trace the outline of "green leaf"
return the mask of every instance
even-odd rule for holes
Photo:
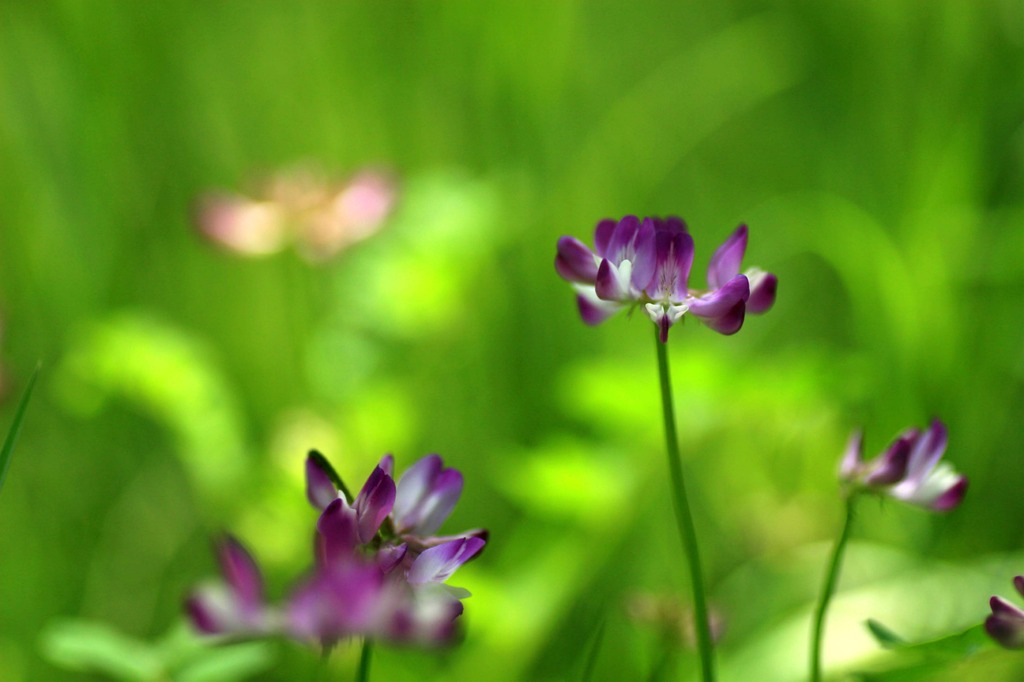
[[[884,648],[892,649],[894,655],[881,663],[878,669],[857,673],[855,678],[868,682],[907,682],[934,679],[936,674],[972,657],[985,648],[994,646],[980,624],[958,633],[932,640],[916,643],[907,643],[876,621],[868,621],[867,627]]]
[[[879,622],[873,619],[868,619],[865,624],[869,631],[883,648],[890,649],[905,646],[907,642],[885,626]]]
[[[146,643],[129,637],[102,623],[83,620],[66,619],[55,622],[48,626],[41,635],[40,646],[45,657],[56,666],[75,671],[104,673],[115,679],[130,682],[149,682],[159,679],[163,670],[162,662]]]
[[[179,682],[232,682],[250,679],[272,666],[274,657],[268,642],[247,642],[215,647],[208,647],[194,660],[179,669],[173,678]]]
[[[22,423],[24,416],[39,374],[39,367],[37,366],[20,401],[11,426],[0,452],[0,489],[2,489],[10,462],[12,454]]]

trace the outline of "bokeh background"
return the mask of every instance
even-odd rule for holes
[[[596,220],[628,214],[685,216],[697,241],[696,284],[713,249],[742,221],[751,227],[746,261],[779,274],[778,305],[728,338],[689,321],[669,339],[680,428],[714,608],[725,625],[719,655],[723,680],[798,680],[804,676],[809,612],[841,513],[834,470],[849,431],[863,425],[873,453],[905,426],[943,417],[952,433],[947,456],[973,481],[965,504],[947,517],[874,501],[863,505],[828,631],[827,658],[835,672],[885,668],[884,654],[862,625],[871,616],[912,641],[962,630],[983,620],[990,594],[1012,595],[1011,577],[1024,571],[1022,296],[1024,292],[1024,5],[1013,0],[844,2],[416,2],[216,2],[6,1],[0,4],[0,297],[5,426],[37,362],[44,367],[0,501],[0,679],[294,680],[316,673],[317,654],[283,641],[208,650],[189,636],[180,611],[184,592],[216,571],[209,538],[230,529],[259,557],[275,596],[308,566],[313,513],[301,491],[304,452],[319,447],[356,486],[384,452],[394,452],[400,469],[432,451],[466,474],[466,492],[445,529],[491,528],[490,547],[452,581],[470,588],[463,644],[443,653],[377,648],[374,679],[555,680],[578,678],[600,631],[595,679],[690,679],[695,660],[673,625],[685,610],[687,580],[669,509],[650,323],[622,315],[593,330],[579,322],[570,289],[552,270],[555,242],[562,233],[590,240]],[[251,192],[261,177],[299,164],[342,179],[364,168],[385,169],[398,184],[395,209],[377,234],[315,264],[291,249],[256,259],[233,254],[202,237],[193,219],[195,202],[208,191]],[[1024,658],[988,649],[925,679],[1021,679]],[[330,676],[348,679],[358,652],[352,644],[332,656]]]

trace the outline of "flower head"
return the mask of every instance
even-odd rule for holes
[[[270,632],[274,618],[264,602],[262,576],[253,558],[237,539],[231,536],[226,536],[215,545],[223,576],[223,582],[215,583],[197,589],[186,599],[186,609],[197,629],[204,634],[249,635]]]
[[[935,419],[925,432],[913,428],[905,430],[882,454],[870,461],[863,460],[863,436],[859,431],[852,434],[840,466],[840,479],[854,490],[864,490],[886,495],[934,511],[948,511],[959,505],[966,492],[968,481],[966,477],[956,472],[950,464],[939,461],[945,451],[948,439],[947,429],[941,421]]]
[[[187,602],[187,610],[198,630],[206,634],[263,635],[276,632],[329,645],[345,637],[362,636],[393,641],[433,644],[448,642],[456,631],[456,620],[463,610],[461,600],[470,593],[444,583],[463,564],[479,555],[486,543],[486,531],[471,531],[460,536],[440,537],[421,535],[435,532],[453,508],[462,488],[462,475],[454,469],[444,469],[438,455],[428,456],[412,467],[396,486],[392,478],[393,457],[385,456],[353,500],[324,456],[312,451],[306,461],[307,497],[320,513],[316,525],[315,562],[311,573],[299,583],[283,607],[276,609],[264,606],[260,574],[253,559],[236,540],[230,539],[220,547],[225,583],[194,592]]]
[[[679,217],[660,218],[627,216],[618,221],[602,220],[595,229],[594,251],[575,238],[566,236],[559,240],[555,262],[556,272],[576,287],[578,304],[583,321],[592,325],[600,323],[622,308],[640,305],[659,329],[662,342],[666,341],[669,328],[689,312],[721,334],[733,334],[741,328],[746,312],[765,313],[774,303],[777,286],[777,276],[752,268],[741,274],[740,267],[747,243],[747,226],[741,225],[713,255],[707,272],[708,290],[692,289],[688,282],[694,255],[694,241]]]
[[[388,174],[365,169],[342,182],[327,178],[310,168],[297,168],[274,174],[252,197],[233,193],[212,193],[200,198],[194,220],[201,233],[217,245],[240,255],[253,257],[274,254],[292,242],[300,254],[309,261],[320,262],[327,260],[354,243],[370,236],[379,230],[392,212],[396,201],[396,185]]]
[[[990,600],[990,606],[992,613],[985,621],[984,626],[988,634],[1002,646],[1011,649],[1019,649],[1024,648],[1024,610],[997,596],[993,596]],[[1020,595],[1024,597],[1024,576],[1016,576],[1013,581],[1014,586]]]

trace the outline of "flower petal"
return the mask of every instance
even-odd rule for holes
[[[702,319],[705,324],[721,334],[728,335],[735,333],[742,327],[745,315],[746,300],[749,294],[748,283],[745,276],[737,275],[723,287],[702,297],[688,299],[689,312]]]
[[[762,271],[756,268],[751,268],[745,273],[750,283],[750,295],[747,301],[747,311],[753,314],[763,314],[772,308],[776,299],[777,287],[777,277],[773,274]]]
[[[681,301],[688,293],[688,279],[694,255],[694,246],[692,237],[689,233],[663,230],[655,232],[654,243],[654,260],[655,264],[651,278],[643,289],[651,299],[666,300]]]
[[[952,510],[962,502],[965,496],[969,482],[966,476],[960,476],[958,480],[952,486],[947,489],[931,503],[931,509],[939,512]]]
[[[263,598],[263,582],[258,566],[252,557],[237,539],[227,534],[219,545],[218,550],[218,555],[224,577],[231,590],[237,595],[240,607],[244,610],[256,609],[261,607]]]
[[[611,261],[617,265],[624,259],[633,260],[635,253],[635,244],[641,225],[640,219],[633,215],[627,215],[620,220],[612,232],[603,258]]]
[[[593,326],[599,324],[613,315],[621,309],[622,304],[614,301],[605,301],[597,297],[593,287],[588,290],[581,290],[577,297],[577,304],[581,317],[586,325]]]
[[[561,277],[570,282],[593,284],[596,277],[599,260],[591,250],[579,240],[569,236],[563,236],[558,241],[555,265],[556,270]]]
[[[993,613],[985,620],[985,628],[989,635],[1004,647],[1012,649],[1024,648],[1024,611],[1016,606],[997,596],[993,596],[990,600],[990,607]]]
[[[322,565],[332,565],[351,561],[355,556],[355,552],[359,542],[359,531],[355,511],[346,504],[343,499],[337,498],[326,508],[317,521],[318,557]]]
[[[441,457],[436,454],[430,454],[420,459],[399,478],[392,516],[396,523],[396,528],[400,533],[402,529],[416,527],[421,517],[421,511],[420,506],[433,489],[435,479],[441,471],[443,464]]]
[[[338,490],[335,486],[329,474],[323,468],[320,460],[311,452],[307,458],[305,466],[306,480],[306,491],[307,497],[312,505],[319,510],[324,510],[333,500],[338,498]]]
[[[594,291],[599,299],[607,301],[623,301],[631,298],[632,260],[624,260],[617,265],[606,259],[600,262],[595,280]]]
[[[617,224],[616,220],[604,219],[597,223],[595,230],[595,249],[599,258],[603,258],[607,257],[609,245]]]
[[[944,424],[938,420],[933,420],[928,430],[923,433],[916,441],[908,462],[907,480],[919,483],[925,479],[934,468],[944,453],[947,445],[948,437],[948,432]]]
[[[858,429],[852,433],[849,439],[842,459],[840,465],[840,478],[845,481],[850,482],[854,481],[863,462],[863,431]]]
[[[461,494],[463,486],[463,476],[458,470],[450,468],[441,472],[435,479],[431,493],[423,502],[420,513],[420,519],[416,526],[416,533],[423,535],[430,535],[437,531],[453,510]]]
[[[358,524],[358,531],[360,542],[369,543],[376,535],[381,524],[391,511],[396,497],[396,487],[393,480],[378,466],[373,471],[357,497],[354,505]]]
[[[456,569],[477,554],[484,546],[485,542],[479,538],[471,537],[445,543],[428,549],[421,553],[412,564],[407,575],[408,583],[415,585],[430,582],[444,582],[454,573]]]
[[[747,246],[748,234],[748,227],[742,223],[731,236],[716,250],[709,263],[707,275],[709,288],[717,289],[723,286],[730,280],[740,273],[740,266]]]
[[[911,442],[903,438],[899,438],[890,445],[887,451],[878,457],[872,464],[870,472],[864,477],[864,484],[871,486],[881,486],[895,484],[904,478],[907,470],[908,457],[911,451]]]

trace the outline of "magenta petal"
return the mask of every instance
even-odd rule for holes
[[[238,599],[240,607],[244,610],[248,611],[259,608],[262,604],[263,584],[261,574],[255,561],[238,540],[229,535],[225,537],[218,547],[218,554],[223,574],[227,583]]]
[[[689,303],[689,312],[701,318],[712,319],[721,317],[727,314],[735,307],[738,302],[745,302],[749,295],[749,287],[747,278],[742,275],[737,275],[720,288],[699,298],[691,299]]]
[[[296,589],[289,600],[287,608],[288,629],[295,637],[330,642],[346,637],[360,635],[371,636],[376,634],[374,626],[381,618],[382,612],[388,608],[389,596],[384,589],[383,575],[376,567],[351,563],[319,572]]]
[[[740,273],[740,267],[747,245],[748,233],[747,226],[743,224],[718,248],[710,260],[707,275],[709,288],[717,290]]]
[[[1018,576],[1020,575],[1014,577],[1013,582],[1015,588],[1020,595],[1024,597],[1024,576]]]
[[[407,575],[407,579],[410,584],[421,584],[429,582],[444,582],[454,573],[456,569],[477,554],[484,546],[484,541],[478,538],[463,538],[427,549],[419,555],[413,563]]]
[[[555,264],[556,271],[566,281],[590,284],[594,282],[597,272],[597,263],[595,256],[587,246],[573,237],[563,236],[558,242]]]
[[[944,453],[947,446],[948,432],[944,424],[938,420],[933,420],[928,430],[921,434],[917,440],[911,453],[908,464],[907,481],[921,482],[935,466]]]
[[[632,259],[635,252],[635,241],[641,225],[640,221],[636,216],[628,215],[620,220],[611,234],[606,253],[603,257],[618,265],[624,259]]]
[[[840,466],[840,476],[843,480],[852,481],[857,475],[859,469],[863,461],[863,431],[857,430],[850,435]]]
[[[386,574],[391,572],[404,558],[408,551],[408,545],[404,543],[397,545],[385,545],[380,548],[377,557],[377,563],[382,572]]]
[[[329,565],[347,562],[353,558],[359,542],[359,531],[354,510],[350,509],[340,498],[333,501],[322,513],[317,522],[319,559],[323,565]]]
[[[630,293],[629,291],[618,278],[618,268],[612,264],[609,260],[605,259],[600,262],[595,280],[594,291],[599,299],[607,301],[619,301],[627,299]]]
[[[603,258],[607,257],[609,243],[617,225],[616,220],[604,219],[597,223],[595,230],[595,249],[599,258]]]
[[[435,480],[431,493],[423,502],[419,521],[416,526],[416,533],[423,535],[429,535],[437,531],[453,510],[461,494],[463,486],[463,476],[457,469],[446,469],[439,474]]]
[[[902,480],[906,473],[909,454],[912,446],[906,439],[901,438],[896,440],[884,454],[873,464],[871,472],[864,479],[864,483],[868,485],[889,485],[894,484]]]
[[[987,618],[984,624],[986,633],[1002,646],[1009,649],[1017,649],[1024,648],[1024,621],[1016,617],[1000,615],[992,615]]]
[[[434,482],[441,470],[443,465],[442,459],[436,454],[430,454],[420,459],[401,476],[397,485],[397,491],[393,509],[393,516],[399,528],[410,528],[416,526],[420,520],[421,504],[433,489]]]
[[[613,315],[621,308],[621,304],[614,302],[604,301],[600,299],[591,291],[586,294],[580,293],[577,297],[577,304],[581,317],[585,324],[592,326],[599,324]]]
[[[686,223],[679,216],[668,216],[663,219],[661,218],[652,218],[652,220],[656,230],[666,230],[672,232],[686,232],[687,228]]]
[[[376,535],[381,524],[391,511],[395,500],[396,488],[392,479],[378,466],[373,471],[357,497],[354,506],[358,523],[358,532],[360,541],[365,544],[370,542]]]
[[[745,310],[746,306],[744,302],[740,301],[734,305],[731,309],[721,316],[716,318],[703,319],[706,326],[723,335],[731,335],[739,331],[742,327],[745,317]]]
[[[753,314],[763,314],[772,308],[776,299],[777,287],[777,278],[774,274],[761,272],[747,274],[750,282],[750,295],[747,301],[747,311]]]
[[[327,472],[324,471],[314,457],[310,456],[306,461],[305,467],[306,479],[306,489],[307,497],[312,505],[319,510],[325,509],[332,501],[338,497],[338,491]]]
[[[958,506],[964,499],[968,486],[968,479],[964,476],[960,476],[956,483],[955,483],[930,504],[930,508],[936,511],[948,511]]]
[[[993,595],[990,600],[990,607],[994,615],[1004,615],[1013,616],[1024,619],[1024,610],[1001,598]]]
[[[650,298],[657,300],[668,299],[681,300],[686,296],[688,289],[688,279],[694,255],[693,238],[687,233],[662,230],[655,233],[654,244],[654,256],[655,266],[651,277],[644,289]]]
[[[393,455],[389,453],[383,456],[378,465],[386,475],[393,478],[394,462]]]
[[[636,237],[634,255],[632,260],[631,285],[639,290],[643,290],[650,282],[656,270],[656,231],[654,227],[654,221],[648,218],[643,221]]]
[[[185,609],[194,627],[201,633],[210,635],[221,634],[225,632],[224,623],[217,616],[216,608],[204,594],[198,592],[189,596],[185,602]]]

